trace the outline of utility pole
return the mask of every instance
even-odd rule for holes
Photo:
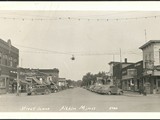
[[[113,56],[113,63],[115,59],[114,53]]]
[[[122,62],[121,53],[121,47],[120,50],[120,62]]]
[[[17,66],[17,96],[19,96],[19,91],[20,81],[19,77],[20,71],[19,70],[19,66]]]
[[[145,32],[145,42],[147,42],[147,36],[146,29],[144,30]]]

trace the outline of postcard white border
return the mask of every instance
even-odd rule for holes
[[[8,2],[4,1],[6,2],[0,2],[0,10],[47,10],[45,11],[52,10],[80,10],[84,11],[89,10],[107,11],[134,11],[160,11],[160,2],[158,1],[124,1],[120,2],[112,1],[114,2],[109,1],[99,2],[53,2],[43,2],[45,1],[39,2],[19,2],[21,1],[13,2]],[[90,113],[90,112],[85,113],[73,112],[61,113],[63,112],[50,112],[46,113],[42,112],[36,113],[38,112],[1,112],[0,114],[0,118],[3,119],[34,119],[38,118],[43,119],[67,119],[71,118],[78,119],[84,119],[82,118],[89,119],[124,119],[122,118],[129,119],[139,119],[143,118],[152,119],[160,118],[160,113],[158,112],[146,112],[148,113],[142,112],[133,112],[135,113],[129,112],[105,112],[94,112]],[[51,6],[53,7],[48,7]]]

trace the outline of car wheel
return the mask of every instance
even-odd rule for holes
[[[45,94],[49,94],[49,91],[47,90],[45,90]]]
[[[111,95],[111,92],[109,90],[108,95]]]

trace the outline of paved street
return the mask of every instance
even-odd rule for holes
[[[146,96],[130,94],[124,93],[126,94],[121,96],[119,95],[110,95],[112,96],[106,95],[102,95],[91,92],[82,88],[75,88],[73,89],[69,89],[61,91],[57,93],[53,93],[48,95],[44,95],[26,96],[26,94],[22,94],[19,97],[14,94],[12,94],[0,95],[0,111],[3,112],[159,112],[160,110],[160,106],[159,108],[160,102],[160,95],[150,95]]]

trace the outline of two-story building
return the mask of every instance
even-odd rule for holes
[[[143,85],[143,61],[138,61],[140,62],[137,62],[128,66],[124,67],[122,70],[122,81],[121,79],[122,85],[122,89],[124,90],[139,91],[140,89]]]
[[[16,79],[17,69],[17,67],[19,63],[19,50],[15,47],[11,45],[11,40],[8,40],[6,43],[4,40],[0,39],[0,94],[3,93],[9,93],[13,91],[11,90],[15,88],[14,84],[13,84]]]
[[[149,93],[160,93],[160,40],[151,40],[149,41],[140,47],[141,51],[142,49],[143,55],[143,66],[144,70],[143,74],[144,78],[143,80],[144,84],[147,83],[149,91]]]
[[[33,70],[37,70],[41,73],[43,73],[47,75],[47,81],[50,82],[57,84],[58,84],[59,76],[59,70],[56,68],[52,69],[35,69]]]
[[[108,79],[110,80],[110,84],[113,85],[113,66],[115,66],[115,65],[120,63],[121,62],[116,62],[112,61],[108,63],[110,65],[110,69],[108,73],[109,78]]]
[[[122,88],[122,82],[121,84],[122,74],[122,70],[123,68],[128,66],[134,63],[128,62],[127,61],[126,57],[124,62],[120,62],[114,65],[113,68],[113,84],[119,87],[120,88]]]

